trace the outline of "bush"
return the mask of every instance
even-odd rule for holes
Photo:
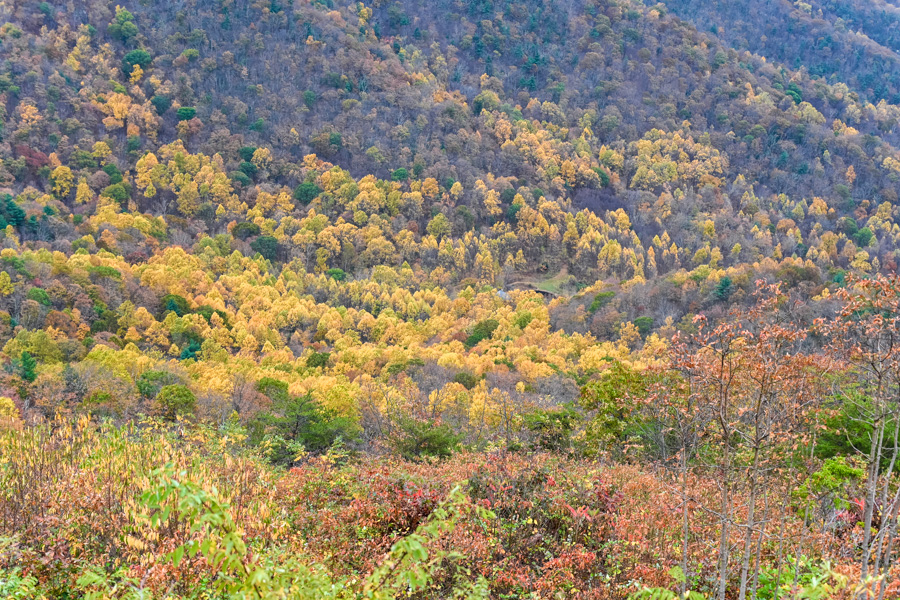
[[[159,390],[154,403],[156,411],[166,420],[174,421],[178,416],[188,416],[194,413],[196,406],[196,398],[192,392],[185,386],[180,384],[165,385]]]

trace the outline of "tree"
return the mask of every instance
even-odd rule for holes
[[[707,329],[705,316],[695,318],[696,333],[675,340],[671,366],[682,380],[686,397],[674,404],[676,422],[691,425],[687,430],[693,440],[699,437],[695,427],[705,421],[699,415],[709,415],[711,425],[703,427],[721,480],[721,502],[719,508],[719,545],[717,598],[724,600],[730,573],[730,528],[735,525],[738,498],[746,504],[740,570],[739,599],[747,598],[750,584],[758,580],[751,568],[759,569],[759,561],[752,558],[761,546],[776,484],[775,473],[794,464],[797,452],[811,444],[803,432],[818,395],[814,365],[827,366],[827,362],[799,351],[806,332],[779,317],[779,307],[788,301],[779,288],[758,282],[756,306],[749,310],[732,310],[725,321]],[[789,502],[790,494],[783,494],[783,502]]]
[[[138,390],[141,395],[148,399],[156,398],[161,389],[166,386],[178,383],[180,379],[175,374],[165,371],[150,370],[143,373],[139,376],[135,383]]]
[[[109,24],[107,28],[108,33],[113,37],[127,44],[131,40],[138,34],[138,30],[131,12],[117,5],[115,17]]]
[[[158,114],[161,115],[168,111],[172,104],[172,99],[164,95],[154,95],[151,99],[151,103]]]
[[[816,330],[828,337],[831,355],[849,367],[850,393],[842,393],[842,400],[850,406],[857,419],[869,432],[868,447],[858,448],[867,465],[863,513],[863,531],[861,564],[861,580],[865,583],[868,576],[882,577],[878,597],[883,597],[890,568],[893,563],[893,545],[897,531],[900,502],[900,486],[896,486],[900,437],[900,325],[900,276],[876,276],[865,280],[852,275],[846,279],[846,286],[837,290],[841,306],[833,318],[816,320]],[[881,509],[882,521],[876,530],[874,520],[877,506]],[[885,454],[891,456],[887,467],[882,467]]]
[[[304,205],[308,205],[313,200],[322,192],[322,189],[314,183],[310,182],[305,182],[295,187],[293,194],[294,199]]]
[[[267,260],[274,261],[277,259],[279,248],[278,240],[271,236],[265,235],[261,235],[254,240],[250,245],[253,250],[258,253]]]
[[[357,436],[357,428],[351,417],[343,415],[337,415],[321,406],[308,394],[301,396],[294,396],[288,393],[286,383],[268,378],[258,381],[257,390],[269,397],[272,401],[272,410],[260,413],[250,426],[252,442],[259,443],[268,442],[270,446],[269,459],[276,464],[292,464],[299,450],[318,453],[327,450],[339,439],[352,440]]]
[[[719,300],[724,302],[728,300],[733,292],[733,286],[731,278],[723,276],[718,283],[714,292],[714,296]]]
[[[177,117],[179,121],[189,121],[195,117],[197,112],[195,107],[185,106],[181,106],[176,111]]]
[[[419,421],[409,417],[401,419],[392,443],[395,449],[403,458],[413,460],[425,457],[445,458],[451,456],[464,436],[455,434],[449,426],[435,421]]]
[[[139,66],[143,69],[146,69],[152,61],[152,56],[145,49],[135,49],[126,54],[122,61],[122,70],[126,75],[130,76],[135,65]]]
[[[163,314],[170,311],[173,312],[180,317],[190,312],[190,305],[184,297],[174,294],[167,294],[161,299],[162,311]]]
[[[30,383],[35,381],[37,374],[36,369],[37,363],[34,357],[27,351],[23,351],[20,357],[19,366],[20,376],[26,381]]]
[[[160,416],[167,420],[172,421],[179,417],[189,416],[194,414],[196,407],[196,397],[190,389],[183,385],[179,384],[170,384],[162,387],[157,394],[154,403],[154,407]]]
[[[68,196],[74,179],[74,175],[69,167],[60,165],[51,174],[52,189],[57,198],[64,199]]]
[[[246,240],[252,237],[259,235],[260,229],[257,224],[250,222],[240,222],[232,228],[232,234],[236,239]]]
[[[450,222],[443,213],[439,213],[428,223],[427,228],[428,233],[438,239],[442,239],[451,233],[452,227]]]

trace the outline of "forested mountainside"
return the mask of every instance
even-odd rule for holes
[[[665,3],[668,8],[703,31],[712,33],[737,50],[746,50],[793,70],[802,70],[814,77],[833,83],[845,83],[861,98],[875,104],[882,100],[892,104],[898,101],[898,57],[896,53],[900,47],[900,6],[880,0],[858,2],[843,0],[800,2],[781,0],[722,2],[701,2],[690,0],[673,0]]]
[[[256,0],[0,0],[0,592],[16,598],[551,598],[684,597],[690,588],[709,598],[852,597],[865,590],[879,600],[897,595],[897,567],[900,281],[900,4],[887,0],[736,0],[728,2],[609,0]]]

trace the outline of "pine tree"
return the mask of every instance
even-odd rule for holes
[[[20,370],[22,378],[29,383],[35,381],[37,375],[36,371],[37,363],[33,356],[28,351],[23,351],[20,360]]]

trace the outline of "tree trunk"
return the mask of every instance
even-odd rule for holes
[[[872,438],[869,457],[869,467],[864,510],[864,535],[862,547],[863,552],[861,562],[861,575],[860,580],[863,584],[868,577],[868,570],[871,553],[872,523],[874,512],[874,507],[877,491],[879,467],[886,423],[882,417]]]
[[[741,568],[739,600],[745,600],[746,596],[753,542],[753,534],[755,526],[754,517],[755,517],[756,499],[758,484],[759,454],[759,445],[757,444],[754,451],[753,463],[751,473],[748,509]]]
[[[682,448],[682,496],[683,504],[682,509],[683,513],[682,526],[682,550],[683,554],[681,567],[685,580],[681,582],[681,594],[685,595],[687,591],[688,561],[689,554],[688,550],[689,538],[689,506],[687,492],[687,448]]]
[[[724,447],[723,466],[723,496],[722,503],[720,544],[718,561],[719,579],[719,587],[717,595],[718,600],[725,600],[728,572],[729,549],[728,536],[728,525],[730,517],[731,502],[730,493],[730,452],[729,448],[730,440],[726,432]]]

